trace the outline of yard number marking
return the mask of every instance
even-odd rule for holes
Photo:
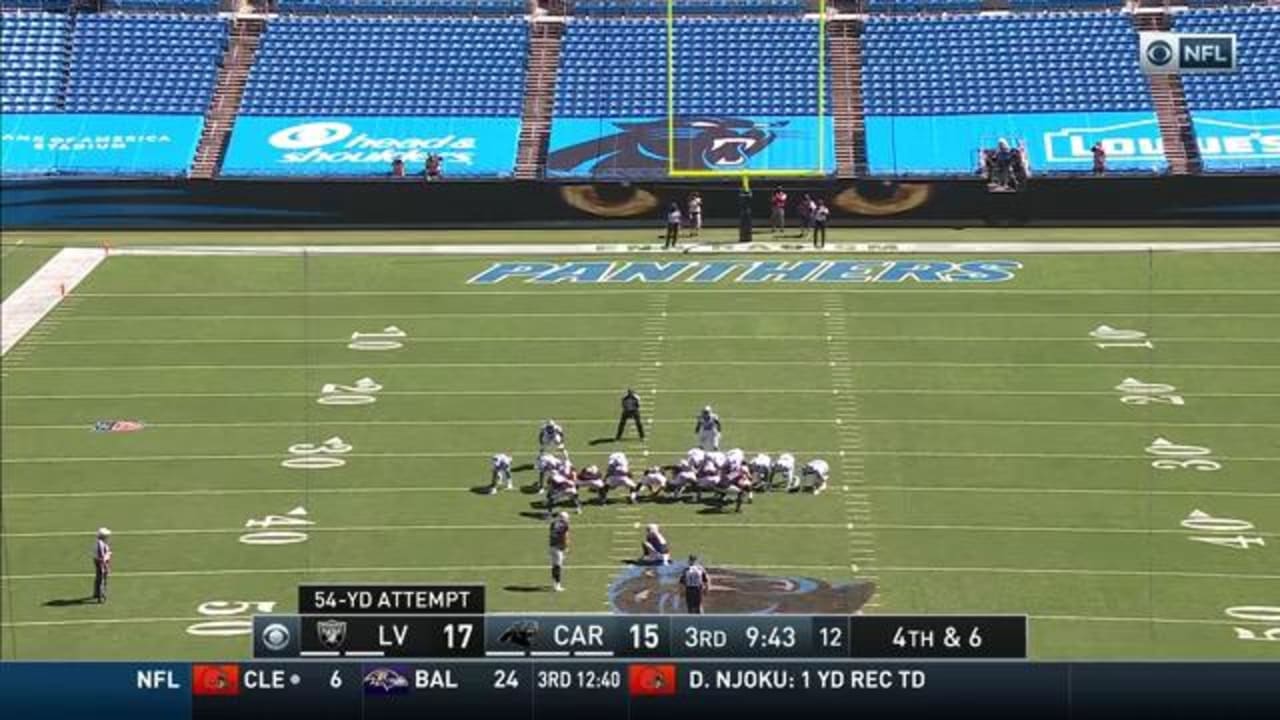
[[[353,448],[339,437],[335,436],[326,440],[322,444],[302,443],[289,446],[288,452],[294,456],[281,462],[282,467],[293,469],[326,469],[340,467],[346,464],[345,459],[333,456],[349,453]]]
[[[1256,529],[1253,524],[1244,520],[1232,518],[1220,518],[1212,516],[1196,508],[1180,523],[1183,527],[1197,532],[1220,533],[1238,533],[1232,537],[1220,534],[1203,536],[1189,536],[1188,540],[1243,550],[1247,550],[1254,546],[1265,546],[1265,539],[1260,536],[1247,536],[1239,533]]]
[[[357,380],[351,385],[343,385],[328,383],[322,386],[317,403],[328,405],[364,405],[376,402],[376,393],[381,390],[382,386],[372,379],[365,377]]]
[[[218,601],[202,602],[197,608],[197,613],[203,616],[221,618],[221,619],[202,622],[191,625],[185,629],[188,634],[196,636],[206,636],[225,637],[250,634],[252,630],[252,615],[272,613],[277,603],[273,601]]]
[[[245,523],[245,528],[263,528],[263,530],[244,534],[239,537],[240,543],[255,545],[284,545],[305,542],[309,537],[306,532],[299,530],[273,530],[269,528],[284,527],[295,528],[311,526],[316,523],[307,519],[307,511],[302,507],[297,507],[283,515],[268,515],[261,519],[250,519]]]
[[[1158,457],[1151,461],[1151,467],[1162,470],[1191,469],[1202,471],[1215,471],[1221,469],[1221,463],[1205,456],[1210,455],[1213,451],[1206,447],[1176,444],[1162,437],[1158,437],[1145,450],[1150,455]]]
[[[1177,388],[1171,385],[1156,383],[1146,383],[1134,378],[1126,378],[1114,388],[1122,393],[1121,402],[1130,405],[1146,405],[1154,403],[1161,403],[1179,406],[1186,404],[1184,398],[1176,393]]]
[[[369,351],[381,351],[399,349],[404,345],[396,339],[408,337],[404,331],[393,325],[385,327],[381,332],[372,333],[352,332],[351,341],[347,347],[354,350]]]
[[[1260,636],[1252,630],[1247,628],[1235,627],[1236,639],[1249,641],[1280,642],[1280,606],[1237,606],[1225,609],[1225,614],[1234,619],[1243,621],[1270,624],[1275,625],[1262,631]]]
[[[1138,347],[1150,349],[1155,348],[1145,332],[1134,330],[1113,328],[1106,325],[1100,325],[1090,332],[1090,336],[1098,341],[1094,344],[1100,348],[1111,348]]]

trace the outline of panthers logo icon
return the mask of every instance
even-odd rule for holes
[[[873,582],[860,579],[840,586],[817,578],[786,576],[772,576],[723,568],[708,568],[712,589],[707,598],[707,609],[713,613],[780,614],[845,614],[857,612],[871,599],[877,589]],[[654,614],[681,613],[685,611],[683,593],[679,581],[684,566],[634,566],[623,573],[610,585],[609,596],[613,612],[633,614]]]
[[[547,156],[548,173],[564,175],[605,175],[624,176],[664,174],[669,170],[668,147],[668,123],[665,118],[651,121],[614,121],[610,124],[619,131],[555,150]],[[777,129],[786,125],[786,121],[760,123],[741,118],[704,116],[684,116],[675,118],[674,129],[675,168],[682,170],[722,170],[727,172],[744,169],[752,157],[760,153],[777,138]]]

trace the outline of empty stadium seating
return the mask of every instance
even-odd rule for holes
[[[0,27],[0,80],[3,86],[0,96],[0,113],[25,113],[54,112],[59,109],[65,66],[69,59],[69,23],[66,14],[38,13],[4,13]]]
[[[289,13],[372,14],[380,15],[401,14],[509,15],[526,12],[529,8],[528,0],[278,0],[277,7],[280,12]]]
[[[138,11],[171,11],[195,13],[200,12],[213,12],[219,8],[220,0],[106,0],[104,6],[109,9],[116,9]]]
[[[1032,164],[1041,172],[1088,171],[1091,166],[1088,148],[1097,141],[1113,144],[1108,159],[1111,170],[1159,171],[1166,167],[1158,126],[1146,80],[1136,62],[1137,39],[1127,14],[1116,12],[1072,12],[1068,13],[1021,13],[1004,16],[898,16],[869,19],[864,36],[863,94],[866,113],[868,157],[872,172],[890,174],[970,173],[977,165],[977,152],[1003,138],[1025,142]]]
[[[991,16],[924,17],[871,19],[865,29],[863,82],[867,114],[1024,113],[1151,109],[1150,97],[1136,58],[1136,38],[1127,16],[1119,13],[1082,13]]]
[[[528,28],[521,19],[403,18],[396,19],[281,17],[269,23],[240,108],[244,114],[305,115],[330,114],[382,115],[473,115],[516,116],[520,115]]]
[[[68,112],[99,113],[131,112],[159,114],[204,114],[213,91],[216,72],[226,43],[227,23],[216,16],[128,14],[81,14],[75,25],[72,54],[73,59],[66,103]]]
[[[1173,26],[1175,31],[1195,33],[1234,33],[1237,37],[1237,71],[1233,73],[1183,75],[1183,83],[1204,169],[1208,171],[1246,171],[1273,170],[1280,166],[1280,8],[1255,6],[1214,10],[1198,9],[1176,14]]]
[[[673,53],[675,112],[685,114],[815,115],[818,107],[818,24],[810,19],[763,19],[693,18],[681,20],[676,27]],[[667,110],[666,22],[656,19],[598,20],[584,18],[572,23],[565,35],[556,101],[556,116],[568,117],[666,116]]]
[[[1180,32],[1199,33],[1233,33],[1237,35],[1238,70],[1234,73],[1184,75],[1183,79],[1189,107],[1193,110],[1204,109],[1229,109],[1280,108],[1280,8],[1260,6],[1212,10],[1197,9],[1176,14],[1173,29]]]
[[[809,3],[805,0],[675,0],[672,10],[681,14],[796,14],[804,11]],[[579,15],[616,16],[621,15],[665,15],[668,10],[668,0],[570,0],[572,13]]]

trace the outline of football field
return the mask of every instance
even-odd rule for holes
[[[293,612],[299,582],[483,582],[491,611],[673,612],[671,575],[633,566],[645,523],[660,522],[679,558],[696,551],[713,571],[712,612],[1027,613],[1036,658],[1277,658],[1280,632],[1280,252],[842,252],[657,254],[584,244],[582,253],[539,254],[530,246],[487,255],[328,253],[111,254],[3,359],[1,654],[5,658],[240,658],[249,656],[248,618],[257,611]],[[575,515],[564,593],[549,592],[546,527],[531,468],[540,421],[559,420],[576,465],[600,464],[616,449],[630,454],[633,469],[671,464],[695,444],[694,416],[712,405],[724,423],[723,447],[829,461],[832,485],[824,494],[761,492],[739,513],[711,502],[612,499]],[[93,530],[111,527],[115,559],[108,603],[89,603]],[[631,386],[643,399],[649,437],[613,442],[619,396]],[[488,457],[498,451],[515,457],[517,490],[488,495]],[[554,242],[554,233],[490,233],[485,242]],[[1151,231],[1157,239],[1212,240],[1212,232]],[[195,243],[244,242],[205,233]],[[1088,243],[1090,230],[1065,232]],[[420,232],[401,242],[433,242]]]

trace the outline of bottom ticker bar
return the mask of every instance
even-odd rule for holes
[[[0,674],[0,698],[7,717],[35,720],[91,717],[95,720],[137,719],[220,720],[235,718],[383,720],[397,718],[552,718],[556,720],[705,720],[709,717],[778,719],[799,712],[811,717],[848,717],[854,707],[859,717],[938,718],[961,712],[984,720],[1153,717],[1204,720],[1229,714],[1236,719],[1280,717],[1280,663],[1056,663],[989,661],[980,662],[641,660],[506,659],[433,662],[312,661],[182,664],[72,663],[5,663]]]

